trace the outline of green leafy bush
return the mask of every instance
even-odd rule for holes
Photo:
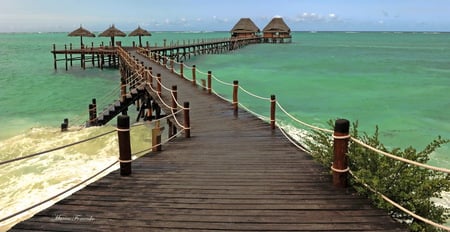
[[[425,218],[438,223],[444,223],[449,217],[449,210],[434,203],[432,199],[441,198],[441,193],[450,190],[450,175],[422,168],[389,158],[367,149],[355,143],[350,141],[348,153],[349,161],[349,166],[355,176],[361,181],[405,208]],[[443,144],[450,142],[450,140],[439,137],[431,142],[423,151],[418,151],[412,147],[404,149],[397,148],[387,149],[379,140],[378,126],[372,136],[365,133],[359,135],[358,128],[358,123],[353,123],[351,133],[353,138],[358,139],[371,146],[394,155],[421,163],[426,163],[430,158],[431,153]],[[387,210],[393,218],[409,224],[411,231],[438,231],[435,227],[413,218],[384,200],[379,195],[372,192],[354,178],[350,178],[350,182],[352,186],[358,193],[371,199],[377,207]],[[333,142],[331,137],[328,133],[322,132],[314,132],[310,140],[306,142],[312,156],[318,161],[327,167],[330,167],[333,157]],[[329,125],[332,126],[333,122],[329,120]]]

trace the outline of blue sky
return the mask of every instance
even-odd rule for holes
[[[428,31],[450,31],[450,0],[444,0],[302,0],[229,0],[225,1],[207,0],[62,0],[0,0],[0,32],[65,32],[74,30],[81,24],[86,28],[93,31],[101,31],[114,23],[120,30],[129,31],[134,29],[139,25],[151,31],[229,31],[241,17],[249,17],[262,29],[273,16],[282,16],[293,31]]]

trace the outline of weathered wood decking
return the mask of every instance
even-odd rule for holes
[[[27,220],[15,226],[12,231],[32,230],[47,231],[207,231],[211,230],[226,231],[406,231],[404,227],[392,220],[384,211],[373,208],[368,201],[356,195],[350,190],[337,189],[332,186],[331,179],[326,170],[290,143],[278,130],[272,131],[268,125],[249,113],[242,111],[235,118],[231,105],[193,86],[190,82],[184,80],[137,54],[133,55],[153,67],[153,73],[161,73],[162,81],[166,86],[178,85],[178,99],[190,102],[191,138],[178,137],[163,147],[163,152],[151,153],[133,162],[133,172],[131,177],[121,177],[118,170]]]

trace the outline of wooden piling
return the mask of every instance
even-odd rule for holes
[[[192,81],[194,86],[197,86],[196,79],[196,65],[193,65],[192,68]]]
[[[234,113],[236,116],[238,112],[238,87],[239,89],[238,82],[239,84],[238,80],[234,80],[233,83],[233,103],[232,101]]]
[[[68,68],[68,58],[67,45],[65,45],[65,69],[67,72]]]
[[[185,138],[190,138],[190,113],[189,102],[184,102],[184,118],[184,122]]]
[[[57,70],[57,63],[56,50],[56,46],[57,45],[53,44],[53,50],[54,64],[54,69]]]
[[[210,71],[208,71],[207,80],[207,90],[208,94],[211,94],[212,90],[211,86],[212,84],[212,79],[211,81],[212,76],[212,72]]]
[[[128,115],[119,115],[117,118],[117,127],[119,147],[119,153],[120,171],[120,175],[123,176],[127,176],[131,175],[132,170],[131,163],[132,162],[131,155],[130,132],[130,120]]]
[[[334,142],[334,154],[333,163],[331,168],[333,172],[333,185],[336,187],[343,188],[347,187],[347,174],[349,170],[348,165],[347,155],[348,147],[348,142],[350,137],[349,132],[350,122],[345,119],[339,119],[335,121],[334,134],[333,133]]]
[[[88,124],[89,126],[93,126],[94,125],[93,120],[94,122],[94,117],[93,113],[94,109],[94,105],[93,104],[89,104],[88,107],[89,115],[89,119]]]
[[[273,131],[276,127],[275,119],[276,105],[276,99],[275,95],[271,95],[270,100],[271,104],[270,111],[270,122],[271,128]]]
[[[68,131],[69,123],[69,121],[66,117],[63,121],[63,123],[61,125],[61,132],[65,132]]]
[[[97,125],[97,109],[96,98],[93,98],[92,101],[92,107],[93,105],[92,112],[92,123],[95,125]]]

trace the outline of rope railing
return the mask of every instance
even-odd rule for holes
[[[450,169],[436,167],[429,165],[410,160],[400,157],[394,155],[380,150],[364,143],[356,138],[350,137],[350,139],[361,146],[393,159],[413,165],[424,168],[445,173],[450,173]],[[438,228],[449,230],[450,228],[443,225],[438,224],[417,215],[394,202],[379,192],[373,189],[365,183],[362,184],[375,193],[379,194],[381,197],[391,204],[412,216],[424,222],[434,226]],[[307,127],[313,130],[328,133],[333,134],[333,131],[309,124],[298,119],[291,114],[277,101],[276,104],[279,109],[289,118],[295,122]],[[240,86],[239,85],[239,89],[250,96],[254,98],[268,101],[272,100],[269,98],[260,96],[251,92]],[[305,148],[299,145],[281,128],[279,129],[287,139],[297,147],[301,150],[309,153]],[[247,111],[262,119],[266,120],[269,118],[253,111],[248,107],[241,103],[238,103],[239,106],[243,108]],[[221,80],[214,75],[211,77],[218,83],[228,86],[233,86],[233,83],[229,83]],[[232,103],[233,101],[216,92],[213,87],[212,91],[215,95],[224,100]],[[196,72],[203,75],[208,75],[208,74],[196,68]],[[185,67],[190,68],[186,64]]]
[[[0,219],[0,222],[3,222],[18,216],[26,212],[65,195],[66,194],[76,190],[90,181],[97,177],[111,168],[115,165],[121,161],[118,159],[111,164],[96,173],[88,178],[65,190],[53,196],[10,215]],[[0,165],[6,164],[40,155],[50,152],[66,148],[96,139],[115,132],[118,130],[115,129],[90,138],[73,143],[62,146],[45,151],[6,161],[0,162]],[[184,132],[186,128],[180,124],[181,129],[175,134],[162,141],[151,146],[150,148],[139,151],[132,154],[132,157],[136,157],[141,154],[149,152],[154,148],[162,145],[167,143],[171,140],[177,137]],[[152,121],[153,124],[158,124],[163,120],[172,117],[176,119],[176,114],[177,114],[183,111],[181,110],[156,120]],[[147,124],[132,125],[131,128],[145,125],[149,125]]]
[[[372,147],[369,145],[363,143],[363,142],[352,137],[351,139],[357,143],[367,148],[369,148],[378,153],[400,161],[432,170],[446,173],[450,173],[449,169],[435,167],[433,166],[427,165],[395,156],[395,155],[387,153]],[[334,132],[331,130],[311,125],[296,118],[291,114],[277,101],[276,104],[277,106],[283,113],[296,122],[302,125],[310,128],[314,130],[328,133],[332,134]],[[270,101],[270,98],[260,96],[251,92],[247,90],[241,86],[239,86],[239,89],[251,96],[258,99]],[[211,75],[214,80],[224,85],[229,86],[233,86],[233,83],[226,82],[221,80],[214,75]],[[213,89],[212,92],[219,97],[229,102],[232,102],[232,100],[220,95],[220,94]],[[244,107],[251,112],[256,115],[260,117],[261,116],[264,118],[269,118],[258,114],[241,104],[239,105]],[[208,75],[207,73],[201,71],[200,69],[196,68],[196,70],[199,74]],[[185,65],[186,67],[191,68],[190,66]],[[182,64],[177,62],[175,63]]]
[[[80,187],[98,176],[106,171],[111,168],[118,163],[118,161],[114,161],[113,163],[109,165],[105,168],[96,173],[90,177],[79,183],[75,185],[70,188],[63,191],[45,200],[35,204],[20,211],[8,216],[1,219],[0,218],[0,222],[3,222],[9,219],[13,218],[26,212],[37,207],[56,199]]]
[[[2,165],[18,161],[38,156],[49,153],[55,151],[67,148],[73,146],[90,141],[107,135],[112,133],[116,131],[114,130],[112,130],[92,137],[87,139],[82,140],[72,143],[61,146],[43,151],[31,154],[13,159],[5,161],[0,162],[0,165]]]
[[[353,137],[350,137],[350,139],[361,146],[366,148],[379,154],[383,155],[392,159],[413,165],[419,167],[431,170],[445,173],[450,174],[450,170],[449,169],[437,167],[421,163],[400,157],[378,149],[366,144],[360,140]]]
[[[355,179],[356,180],[372,192],[380,196],[386,201],[402,211],[407,214],[417,219],[435,227],[449,231],[450,231],[450,227],[434,222],[428,219],[416,214],[400,205],[386,196],[365,183],[356,176],[354,174],[351,170],[349,172]]]

